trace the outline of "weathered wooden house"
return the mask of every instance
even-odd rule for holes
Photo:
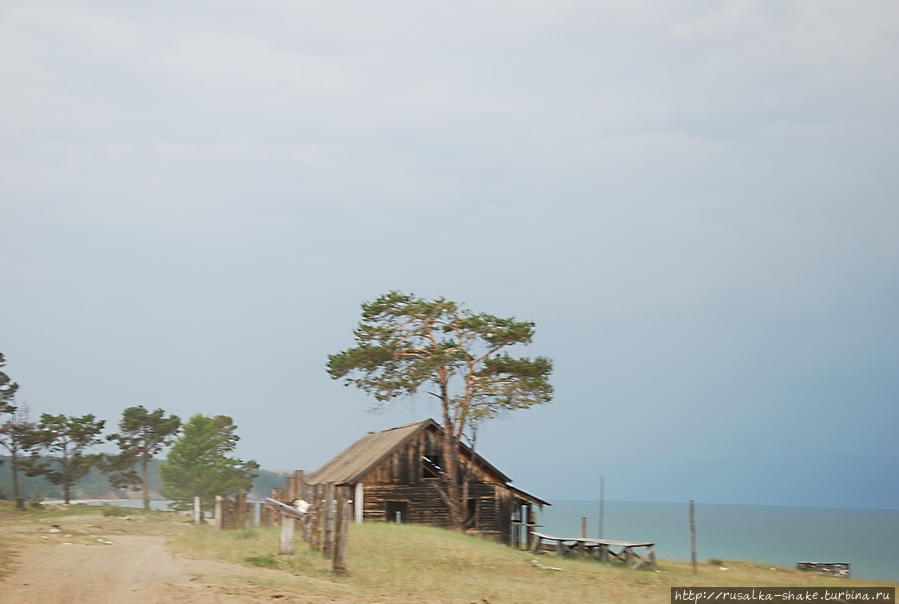
[[[441,441],[442,427],[433,420],[428,420],[380,431],[369,432],[305,479],[307,485],[331,483],[353,487],[355,522],[366,520],[415,523],[443,526],[449,525],[449,511],[437,488],[442,470]],[[473,518],[471,529],[513,546],[529,543],[528,525],[535,525],[535,508],[551,504],[509,484],[511,479],[461,442],[458,456],[467,463],[469,485],[468,516]]]

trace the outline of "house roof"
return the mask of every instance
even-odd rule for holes
[[[378,464],[406,442],[423,430],[431,428],[441,431],[442,427],[430,418],[422,421],[379,431],[370,431],[333,458],[307,479],[307,484],[322,484],[332,482],[336,484],[351,484],[359,481]],[[462,452],[493,473],[503,482],[505,486],[520,496],[540,505],[552,505],[547,502],[507,484],[512,480],[463,443],[460,444]]]
[[[437,425],[431,418],[423,421],[380,431],[369,432],[329,461],[317,471],[306,481],[310,484],[317,484],[333,482],[337,484],[353,483],[358,481],[396,448],[430,424]]]

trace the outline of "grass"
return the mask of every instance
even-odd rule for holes
[[[223,588],[237,593],[294,596],[303,601],[408,603],[427,602],[501,603],[668,602],[670,586],[811,586],[896,585],[840,579],[762,564],[727,560],[725,572],[716,564],[700,563],[698,575],[692,575],[690,564],[659,560],[659,568],[634,571],[593,561],[530,554],[470,536],[424,526],[371,523],[350,526],[346,576],[332,574],[330,561],[297,538],[295,555],[277,556],[279,529],[262,527],[232,531],[217,531],[210,526],[192,526],[185,516],[164,512],[129,511],[127,516],[105,516],[102,507],[73,505],[65,509],[15,511],[11,503],[0,501],[0,576],[10,568],[20,547],[57,540],[93,543],[98,535],[130,534],[167,536],[176,556],[231,562],[241,567],[223,567]],[[47,534],[53,524],[61,525],[61,533]]]
[[[345,576],[332,575],[329,562],[299,539],[293,556],[277,556],[278,528],[259,528],[249,536],[240,531],[217,531],[204,527],[183,534],[172,541],[182,554],[278,569],[281,573],[267,574],[259,582],[274,588],[297,589],[299,579],[302,589],[352,602],[442,602],[537,603],[550,601],[559,603],[608,602],[668,602],[670,586],[841,586],[877,584],[834,578],[749,562],[727,561],[727,572],[711,564],[701,564],[697,575],[693,575],[689,564],[659,560],[659,568],[635,571],[590,560],[567,559],[548,555],[537,556],[465,535],[422,526],[373,523],[351,526],[347,558],[349,573]],[[561,568],[557,572],[540,566]]]

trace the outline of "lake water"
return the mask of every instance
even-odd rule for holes
[[[899,510],[842,509],[708,504],[696,503],[697,559],[747,560],[793,567],[797,561],[850,562],[853,578],[899,581]],[[604,537],[610,539],[650,541],[657,543],[657,555],[664,559],[687,561],[690,557],[688,504],[618,502],[605,503]],[[598,502],[556,500],[542,514],[540,521],[544,526],[540,531],[557,536],[580,536],[580,517],[588,517],[588,536],[597,537]]]

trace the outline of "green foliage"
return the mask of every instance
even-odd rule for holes
[[[266,555],[251,556],[245,557],[244,560],[252,565],[261,567],[274,568],[278,567],[278,562],[273,554],[264,554]]]
[[[35,424],[29,421],[29,411],[27,405],[19,405],[10,415],[9,419],[0,425],[0,445],[10,454],[10,474],[13,498],[18,502],[22,496],[20,469],[22,469],[23,458],[33,451],[37,444],[36,428]],[[4,463],[0,459],[0,464]]]
[[[343,379],[346,385],[353,385],[373,395],[380,405],[400,396],[413,394],[425,386],[436,386],[443,410],[448,415],[455,437],[460,436],[469,422],[491,417],[504,410],[520,409],[547,402],[553,397],[548,377],[552,370],[552,362],[546,358],[511,357],[501,350],[514,345],[532,343],[535,323],[473,312],[452,301],[441,298],[431,301],[398,292],[392,292],[362,306],[362,320],[355,332],[356,346],[329,356],[328,373],[334,379]]]
[[[2,369],[5,365],[5,356],[0,352],[0,413],[11,413],[16,409],[13,405],[14,398],[19,386],[16,382],[12,382],[10,378]]]
[[[213,417],[197,414],[190,418],[183,428],[181,435],[170,449],[167,462],[160,469],[163,484],[161,494],[174,502],[171,506],[178,511],[191,509],[194,496],[200,497],[202,506],[208,509],[216,495],[227,496],[240,490],[250,488],[258,466],[254,460],[244,461],[228,455],[234,450],[239,439],[236,433],[236,427],[230,417],[221,415]]]
[[[139,484],[143,493],[144,509],[149,509],[150,490],[148,465],[154,455],[158,453],[173,440],[181,425],[180,418],[174,415],[166,417],[163,409],[157,409],[151,412],[139,405],[125,409],[119,424],[120,432],[107,436],[107,440],[117,443],[120,451],[118,455],[108,456],[104,463],[104,470],[109,472],[109,483],[117,488],[133,488]]]
[[[43,507],[42,503],[44,499],[43,494],[39,491],[33,491],[29,499],[29,506],[33,508],[39,509]]]
[[[77,479],[86,475],[92,467],[100,462],[100,456],[84,454],[86,449],[103,442],[99,436],[105,424],[105,420],[97,420],[91,413],[80,417],[60,415],[52,415],[44,413],[36,427],[34,434],[34,442],[37,447],[50,453],[52,457],[40,458],[35,453],[29,461],[27,473],[30,476],[43,475],[51,482],[62,486],[64,501],[69,504],[72,486]]]

